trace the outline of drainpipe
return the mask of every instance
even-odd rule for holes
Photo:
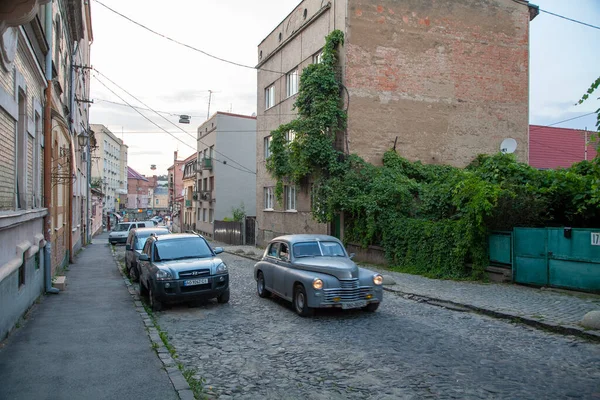
[[[45,25],[46,29],[45,33],[48,46],[48,50],[46,57],[45,73],[47,82],[46,94],[46,101],[44,109],[44,207],[48,210],[44,220],[44,234],[46,242],[44,249],[44,267],[45,285],[46,293],[51,293],[55,294],[59,293],[59,289],[52,287],[51,277],[52,273],[51,268],[52,247],[51,242],[51,228],[52,188],[51,183],[52,161],[52,126],[51,113],[52,91],[52,2],[45,9]]]
[[[70,143],[70,153],[71,157],[70,164],[70,172],[74,171],[77,173],[76,165],[77,165],[76,161],[72,155],[76,154],[74,147],[74,144],[76,137],[73,126],[73,118],[75,107],[75,96],[74,61],[73,61],[78,50],[79,42],[77,42],[71,58],[71,67],[69,79],[70,81],[70,92],[69,96],[70,108],[70,114],[68,119],[69,127],[69,134],[71,138]],[[68,187],[69,192],[68,199],[68,230],[69,264],[73,263],[73,204],[73,180],[79,178],[76,176],[70,178]]]

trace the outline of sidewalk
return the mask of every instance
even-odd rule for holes
[[[384,289],[390,292],[394,292],[407,298],[461,311],[471,310],[500,318],[515,320],[537,327],[563,333],[583,336],[600,341],[600,331],[585,329],[579,324],[586,313],[600,309],[600,295],[560,290],[535,288],[512,284],[492,284],[431,279],[416,275],[394,272],[375,266],[364,266],[394,280],[392,285],[385,284]],[[264,250],[251,246],[234,246],[212,241],[211,246],[222,246],[226,252],[257,260],[262,256]]]
[[[35,306],[23,326],[12,333],[0,349],[0,399],[175,399],[179,398],[160,360],[152,348],[142,320],[115,264],[107,241],[108,233],[101,234],[77,256],[76,263],[69,266],[66,290],[56,295],[45,295],[40,304]]]

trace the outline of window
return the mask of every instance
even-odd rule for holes
[[[286,186],[284,187],[285,197],[285,210],[288,211],[295,211],[296,209],[296,190],[295,186]]]
[[[264,158],[265,160],[269,158],[271,154],[270,149],[272,138],[271,136],[268,136],[264,138]]]
[[[209,209],[209,222],[212,223],[214,222],[214,211],[213,209]]]
[[[313,64],[318,64],[323,62],[323,51],[319,51],[317,54],[313,55]]]
[[[18,108],[19,118],[17,122],[17,131],[16,154],[17,168],[16,191],[16,209],[26,209],[28,201],[27,185],[28,155],[27,115],[27,105],[25,96],[22,90],[18,89]]]
[[[296,69],[290,72],[286,75],[286,91],[287,97],[289,97],[297,93],[298,91],[298,70],[296,67]]]
[[[281,243],[280,248],[279,257],[280,259],[285,261],[289,261],[289,253],[287,244]]]
[[[265,89],[265,109],[269,109],[275,105],[275,98],[274,85],[272,85]]]
[[[272,243],[269,248],[267,255],[271,257],[277,257],[278,251],[278,243]]]
[[[264,209],[273,209],[273,202],[274,198],[273,195],[273,187],[265,187],[264,190]]]
[[[292,130],[290,130],[285,133],[286,142],[288,143],[288,144],[295,140],[296,134],[296,132]]]
[[[155,199],[155,205],[159,205],[159,199]]]
[[[214,190],[214,177],[209,177],[209,186],[207,190],[212,191]]]
[[[207,209],[205,208],[203,208],[203,222],[207,222]]]

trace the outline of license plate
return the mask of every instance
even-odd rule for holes
[[[208,283],[208,279],[206,278],[202,279],[199,279],[185,280],[183,284],[185,286],[190,286],[206,284]]]
[[[361,301],[357,301],[342,303],[342,309],[348,309],[361,308],[366,306],[367,304],[368,303],[364,300],[359,300]]]

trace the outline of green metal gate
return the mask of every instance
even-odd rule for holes
[[[586,291],[600,292],[600,230],[588,229],[554,228],[515,228],[513,234],[513,278],[516,283],[565,288]]]

